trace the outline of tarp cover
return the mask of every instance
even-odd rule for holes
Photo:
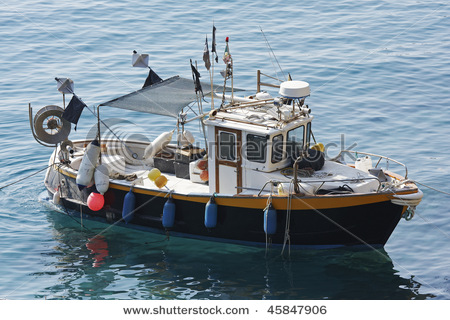
[[[174,76],[160,82],[131,93],[100,104],[100,106],[107,106],[142,112],[169,116],[177,118],[179,112],[190,103],[196,100],[196,95],[194,89],[195,85],[193,80],[182,78],[178,76]],[[211,90],[211,86],[205,83],[202,83],[204,94],[208,94]],[[214,86],[215,91],[223,90],[222,86]]]

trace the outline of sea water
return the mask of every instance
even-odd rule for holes
[[[206,35],[211,47],[211,29],[215,23],[219,61],[215,66],[214,82],[223,82],[219,72],[225,67],[221,60],[227,36],[234,61],[234,82],[236,87],[255,90],[257,68],[273,77],[309,81],[312,91],[308,103],[315,117],[313,127],[315,138],[326,146],[327,155],[333,157],[342,149],[360,150],[388,156],[407,164],[409,178],[450,193],[450,89],[450,9],[447,3],[426,1],[278,1],[119,1],[115,0],[45,1],[24,0],[0,3],[0,187],[24,178],[45,167],[52,150],[35,143],[29,128],[28,103],[36,111],[48,104],[62,105],[62,95],[56,91],[55,77],[69,77],[75,81],[75,93],[93,110],[95,105],[140,88],[147,74],[147,70],[131,67],[132,50],[150,54],[150,66],[162,78],[178,75],[191,78],[189,59],[197,60],[203,81],[209,82],[209,74],[203,66],[202,57]],[[327,250],[292,250],[281,255],[280,249],[265,249],[176,238],[171,238],[118,227],[68,217],[38,200],[43,190],[43,172],[0,190],[0,299],[450,299],[450,196],[422,186],[424,198],[411,222],[402,220],[382,250],[346,248]],[[106,109],[100,113],[115,123],[114,129],[123,134],[144,136],[151,140],[176,125],[173,119],[154,116],[140,116],[121,110]],[[96,122],[89,110],[85,109],[75,132],[72,128],[71,139],[86,138]]]

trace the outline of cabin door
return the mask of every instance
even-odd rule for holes
[[[229,129],[217,127],[215,128],[216,144],[216,170],[215,174],[216,180],[216,192],[219,193],[236,194],[242,192],[242,167],[241,169],[242,161],[241,154],[242,138],[242,134],[240,130]]]

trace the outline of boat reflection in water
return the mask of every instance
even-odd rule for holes
[[[54,239],[56,244],[48,255],[46,276],[55,277],[53,283],[37,295],[37,298],[58,299],[267,299],[425,299],[433,296],[420,293],[421,284],[412,278],[408,279],[399,276],[387,252],[383,249],[340,248],[327,250],[292,250],[289,257],[287,250],[282,257],[279,249],[266,249],[172,237],[168,241],[165,236],[117,227],[104,232],[104,225],[93,221],[83,221],[83,227],[76,221],[52,211],[47,217],[54,228]]]

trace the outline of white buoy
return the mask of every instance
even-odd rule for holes
[[[151,141],[146,148],[144,152],[143,159],[149,159],[153,156],[152,151],[153,153],[153,144]]]
[[[195,140],[194,136],[193,135],[190,131],[186,130],[183,133],[184,138],[186,139],[189,144],[194,144]]]
[[[108,189],[109,187],[109,171],[106,165],[102,164],[97,167],[96,168],[94,172],[94,179],[96,188],[99,193],[103,195]]]
[[[194,144],[195,140],[194,136],[193,135],[190,131],[186,130],[182,133],[179,133],[177,137],[177,140],[182,147]]]
[[[92,181],[94,176],[94,172],[101,150],[98,141],[94,139],[87,147],[79,168],[78,173],[76,178],[76,182],[80,190],[84,189],[85,187],[90,185]]]
[[[78,170],[79,170],[82,160],[82,157],[78,157],[76,158],[72,160],[71,159],[70,165],[73,169]]]
[[[175,129],[174,130],[162,133],[152,142],[146,147],[144,154],[144,159],[147,159],[152,157],[161,150],[168,144],[169,144],[172,139],[173,134]]]
[[[56,206],[57,205],[60,203],[60,199],[61,195],[59,189],[57,190],[56,191],[53,196],[53,202]]]

